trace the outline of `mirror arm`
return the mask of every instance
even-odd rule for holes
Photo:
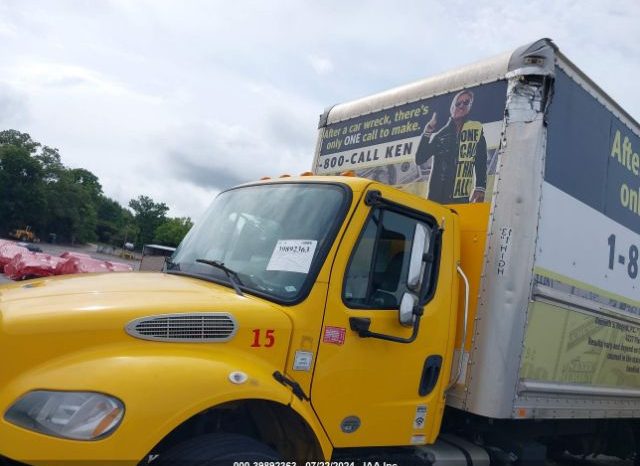
[[[366,206],[373,207],[386,207],[396,211],[400,210],[405,211],[408,209],[403,205],[388,199],[384,198],[380,190],[369,190],[365,195],[364,202]]]
[[[377,206],[384,202],[380,191],[378,190],[371,190],[366,193],[365,198],[365,205],[370,206]]]
[[[350,317],[349,320],[351,330],[355,331],[361,338],[374,338],[392,342],[408,344],[406,343],[412,343],[417,337],[419,329],[421,316],[422,316],[422,308],[418,308],[415,313],[415,321],[414,319],[412,334],[407,338],[396,337],[391,335],[382,334],[370,331],[369,328],[371,324],[371,318]]]

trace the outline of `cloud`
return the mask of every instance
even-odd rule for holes
[[[16,88],[22,89],[26,92],[39,92],[46,91],[50,88],[59,88],[79,92],[89,92],[103,95],[140,98],[157,101],[157,97],[131,89],[127,85],[96,70],[87,67],[59,62],[33,61],[24,60],[11,68],[5,77],[6,81]]]
[[[29,112],[26,95],[7,85],[0,83],[0,129],[20,129],[24,124],[28,122],[29,116]]]
[[[266,127],[272,130],[264,133],[264,129],[241,126],[231,126],[218,122],[211,122],[196,127],[182,128],[174,128],[169,139],[174,142],[166,150],[163,159],[172,178],[181,183],[188,183],[199,187],[217,191],[266,176],[277,176],[284,173],[299,173],[306,170],[311,164],[313,137],[302,137],[296,127],[288,122],[285,115],[271,117]]]
[[[310,128],[305,125],[300,124],[300,116],[290,109],[280,109],[271,112],[265,119],[265,130],[280,149],[285,148],[298,151],[307,151],[313,149],[315,141],[315,134],[312,127]]]
[[[178,179],[187,181],[199,187],[215,191],[220,191],[248,181],[248,180],[235,170],[228,164],[213,164],[207,165],[194,160],[192,154],[176,152],[170,152],[168,155],[171,161],[170,165],[174,168]]]
[[[265,175],[296,174],[311,168],[317,134],[318,115],[330,105],[365,96],[477,61],[542,37],[553,37],[561,50],[638,119],[640,115],[640,99],[632,77],[640,74],[640,63],[633,48],[640,40],[640,4],[635,0],[622,0],[613,4],[596,0],[557,2],[546,0],[513,3],[491,0],[470,7],[462,0],[446,2],[407,0],[401,6],[384,0],[372,0],[366,4],[333,0],[313,3],[294,0],[228,2],[223,4],[200,0],[184,3],[154,0],[93,2],[62,0],[55,3],[38,0],[27,2],[0,2],[0,33],[3,58],[0,62],[0,125],[26,131],[43,144],[58,147],[66,165],[87,168],[99,176],[106,193],[124,204],[143,193],[172,207],[170,214],[197,217],[218,190]]]
[[[308,57],[311,66],[317,74],[322,75],[326,75],[332,72],[334,68],[333,62],[329,59],[313,55]]]

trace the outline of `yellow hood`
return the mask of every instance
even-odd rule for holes
[[[42,364],[54,364],[57,358],[78,357],[92,351],[109,350],[124,357],[137,351],[182,352],[196,353],[207,359],[221,359],[229,351],[252,358],[256,351],[263,351],[260,357],[267,360],[276,369],[282,370],[285,363],[292,326],[290,318],[280,309],[266,300],[247,295],[239,296],[230,288],[194,278],[156,273],[114,273],[39,279],[0,287],[0,354],[20,356],[3,359],[3,370],[0,379],[0,389],[14,377]],[[156,315],[194,312],[199,313],[218,312],[229,313],[235,321],[237,330],[233,338],[225,342],[157,342],[135,338],[124,331],[127,324],[135,319]],[[255,347],[256,331],[263,337],[268,329],[275,337],[274,345],[266,352],[263,346]]]

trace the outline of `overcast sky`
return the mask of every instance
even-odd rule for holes
[[[479,60],[543,37],[552,37],[561,50],[627,110],[635,119],[640,120],[640,94],[636,85],[640,75],[640,4],[639,0],[514,1],[306,1],[300,0],[228,1],[90,0],[80,1],[0,0],[0,129],[11,128],[30,133],[35,140],[59,149],[66,166],[88,168],[100,178],[105,194],[123,204],[143,193],[170,206],[170,215],[198,217],[219,190],[266,175],[296,174],[311,168],[319,115],[326,106],[384,90]]]

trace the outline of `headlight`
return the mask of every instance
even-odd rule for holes
[[[5,420],[21,427],[48,435],[77,440],[95,440],[106,436],[113,432],[122,420],[124,413],[124,405],[120,400],[103,394],[91,392],[67,392],[36,390],[28,393],[15,402],[5,414]]]

